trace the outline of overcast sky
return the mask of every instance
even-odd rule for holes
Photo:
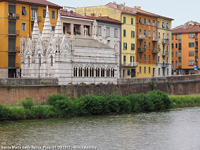
[[[175,19],[174,20],[171,26],[175,27],[179,25],[184,24],[185,22],[193,20],[194,21],[200,22],[200,10],[199,5],[200,7],[200,1],[198,0],[114,0],[119,4],[124,3],[124,1],[126,5],[130,7],[133,6],[141,6],[143,10],[144,10],[161,15]],[[104,0],[48,0],[55,3],[61,6],[80,7],[89,6],[104,5],[108,3],[114,1]]]

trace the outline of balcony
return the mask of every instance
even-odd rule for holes
[[[198,51],[198,47],[195,47],[195,51]]]
[[[158,42],[159,39],[155,37],[153,37],[152,42]]]
[[[198,56],[195,56],[195,60],[198,61]]]
[[[138,52],[146,52],[146,48],[138,48]]]
[[[139,63],[137,62],[128,62],[130,63],[125,62],[121,65],[124,67],[138,67]]]
[[[160,49],[154,49],[153,48],[152,53],[156,53],[160,52]]]
[[[19,30],[14,30],[16,31],[9,31],[8,36],[13,37],[19,36],[20,32]]]
[[[163,45],[169,45],[169,39],[163,39],[162,42]]]
[[[10,53],[19,53],[20,51],[20,47],[15,47],[15,49],[13,50],[9,50]]]
[[[181,56],[179,56],[178,59],[181,59]]]
[[[19,19],[19,15],[20,14],[10,13],[9,12],[8,19],[13,20]]]
[[[198,42],[198,38],[195,38],[195,41]]]
[[[140,40],[145,40],[146,38],[146,36],[144,35],[139,35],[138,38]]]
[[[169,66],[169,63],[164,63],[163,61],[162,67],[164,68]]]
[[[42,17],[40,16],[38,16],[37,19],[38,22],[42,22]],[[35,21],[35,17],[32,16],[31,19],[31,21]]]

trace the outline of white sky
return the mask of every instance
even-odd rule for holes
[[[200,7],[199,9],[200,4],[200,0],[114,0],[116,1],[116,3],[120,4],[125,2],[126,5],[130,7],[133,6],[141,6],[143,10],[147,11],[161,15],[175,19],[174,20],[171,26],[175,27],[179,25],[184,24],[185,22],[193,20],[194,21],[200,22]],[[114,1],[106,0],[48,0],[55,3],[61,6],[80,7],[89,6],[104,5],[108,3]]]

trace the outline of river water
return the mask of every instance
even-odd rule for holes
[[[186,109],[181,109],[162,112],[143,113],[116,115],[96,116],[82,117],[63,119],[30,120],[22,121],[0,122],[0,149],[9,148],[4,146],[13,146],[17,147],[23,146],[28,149],[37,149],[41,148],[46,149],[42,146],[47,146],[46,148],[57,149],[61,148],[66,149],[80,149],[115,150],[200,150],[200,108],[188,108]],[[64,146],[66,147],[59,147]]]

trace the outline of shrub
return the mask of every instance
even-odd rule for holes
[[[105,100],[108,101],[108,112],[113,112],[111,113],[115,112],[119,112],[120,110],[119,102],[120,96],[119,96],[115,94],[110,94],[112,95],[107,95],[105,96]]]
[[[31,115],[35,118],[39,119],[44,118],[42,119],[47,118],[51,115],[51,111],[49,106],[47,106],[43,105],[45,106],[39,105],[36,106],[31,109]]]
[[[9,118],[10,111],[9,108],[3,105],[0,105],[0,120],[8,120]]]
[[[8,117],[12,120],[22,120],[26,119],[26,112],[24,107],[20,107],[16,108],[18,107],[12,107],[14,108],[10,108],[10,117]]]
[[[54,105],[54,107],[57,100],[62,100],[68,98],[66,96],[59,94],[55,94],[50,96],[47,98],[47,103],[50,105]]]
[[[34,99],[33,99],[29,97],[27,97],[27,98],[22,100],[21,103],[22,106],[26,109],[31,109],[34,105]]]

